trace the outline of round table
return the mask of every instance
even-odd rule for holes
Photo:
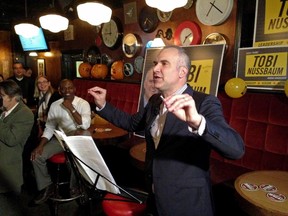
[[[267,215],[288,216],[288,172],[282,171],[254,171],[252,172],[246,173],[238,177],[235,182],[234,185],[237,192],[237,199],[241,208],[250,215]]]
[[[131,157],[132,157],[132,161],[133,165],[142,170],[144,170],[145,159],[146,151],[146,143],[144,139],[140,144],[134,145],[136,146],[131,147],[129,152]]]
[[[111,144],[113,145],[123,141],[129,138],[129,133],[125,130],[117,127],[111,123],[107,122],[108,123],[103,123],[99,124],[95,123],[96,124],[91,124],[89,131],[91,132],[92,136],[96,143],[96,144],[100,142],[102,144]]]

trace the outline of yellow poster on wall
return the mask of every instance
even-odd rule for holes
[[[238,54],[237,77],[242,78],[246,83],[248,88],[255,89],[278,90],[283,90],[285,81],[288,79],[288,46],[284,46],[282,47],[270,47],[248,48],[240,48]]]
[[[272,46],[279,46],[288,45],[288,1],[278,0],[257,0],[256,4],[255,21],[254,35],[253,42],[254,40],[253,47]]]

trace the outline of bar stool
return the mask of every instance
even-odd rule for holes
[[[54,181],[55,187],[53,196],[52,196],[49,198],[52,202],[53,200],[53,207],[54,215],[57,216],[58,214],[58,207],[59,203],[72,201],[79,198],[81,195],[73,197],[70,196],[69,190],[70,180],[69,182],[70,177],[68,180],[62,180],[61,177],[61,173],[63,166],[67,164],[67,160],[66,157],[65,152],[61,152],[54,155],[48,159],[49,162],[56,165],[57,167],[56,174],[56,178]],[[65,190],[62,191],[62,186],[66,186],[66,188],[63,187],[63,189],[65,189],[69,192],[64,193]]]
[[[146,208],[146,204],[144,203],[136,203],[136,202],[122,196],[117,195],[109,193],[108,193],[104,196],[104,200],[102,202],[102,209],[106,216],[141,216],[145,215]]]

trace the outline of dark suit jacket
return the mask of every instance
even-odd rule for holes
[[[186,123],[175,117],[172,113],[168,113],[159,144],[156,150],[150,131],[152,123],[159,112],[159,107],[162,102],[159,94],[152,96],[144,110],[131,116],[118,110],[110,104],[106,104],[105,108],[99,112],[100,115],[118,126],[130,131],[145,130],[145,136],[147,145],[146,162],[146,171],[148,179],[154,186],[154,190],[157,208],[160,215],[170,216],[213,215],[213,203],[211,198],[209,168],[210,152],[212,148],[225,157],[231,159],[239,159],[244,153],[244,144],[240,135],[227,124],[224,118],[221,105],[219,101],[216,97],[193,91],[189,85],[184,93],[188,93],[194,98],[198,112],[204,116],[206,120],[206,128],[204,133],[201,137],[196,134],[190,132]]]
[[[0,193],[11,191],[15,191],[19,192],[20,188],[23,183],[22,166],[22,154],[25,143],[30,134],[34,119],[32,111],[21,101],[15,108],[7,117],[0,121]]]

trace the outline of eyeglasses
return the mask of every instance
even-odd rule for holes
[[[39,81],[38,80],[37,84],[45,84],[49,82],[50,81],[41,81],[43,82]]]

